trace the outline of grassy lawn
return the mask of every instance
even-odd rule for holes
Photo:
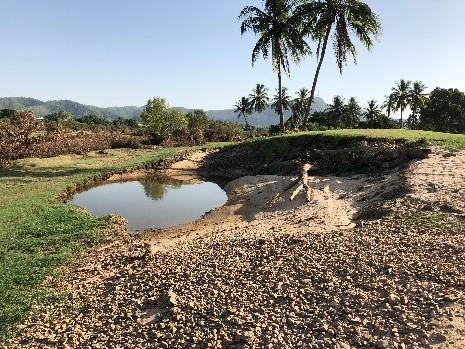
[[[308,132],[304,134],[317,135],[340,136],[356,137],[363,136],[373,138],[382,138],[405,139],[413,141],[425,139],[431,142],[432,144],[458,150],[461,149],[465,149],[465,134],[455,134],[435,132],[430,131],[408,130],[393,129],[389,130],[373,130],[351,129],[346,130],[333,130],[322,132]],[[295,135],[303,134],[301,132]]]
[[[23,317],[34,302],[45,302],[51,295],[38,291],[38,286],[53,269],[69,260],[72,255],[99,241],[110,226],[108,217],[98,218],[79,208],[59,202],[56,198],[69,186],[104,172],[133,167],[169,157],[187,148],[171,148],[160,150],[109,150],[107,154],[90,153],[86,155],[69,155],[43,159],[26,159],[16,161],[13,167],[7,170],[0,170],[0,339],[5,336],[15,323]],[[221,144],[211,144],[207,147],[217,147]]]

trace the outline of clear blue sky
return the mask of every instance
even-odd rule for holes
[[[250,53],[255,39],[251,33],[241,39],[237,16],[243,6],[250,4],[261,4],[259,0],[9,0],[0,0],[0,33],[1,37],[0,72],[0,96],[25,96],[43,99],[71,99],[79,102],[101,106],[143,105],[150,96],[162,96],[167,98],[172,106],[212,109],[230,108],[240,96],[247,95],[256,82],[262,82],[275,91],[276,79],[269,61],[261,61],[252,69],[250,62]],[[336,94],[357,97],[362,104],[373,98],[381,100],[397,79],[421,80],[429,87],[455,87],[465,91],[465,0],[369,0],[368,2],[381,17],[383,25],[383,37],[370,54],[361,47],[357,67],[350,63],[341,77],[331,56],[325,61],[318,90],[321,97],[328,101]],[[310,87],[316,63],[315,58],[310,58],[292,69],[292,78],[284,82],[293,92],[301,87]]]

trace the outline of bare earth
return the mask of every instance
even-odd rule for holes
[[[5,348],[380,348],[465,348],[464,288],[465,284],[465,229],[464,224],[465,152],[452,154],[436,150],[428,159],[411,164],[408,169],[377,178],[358,177],[354,178],[312,177],[313,201],[307,204],[303,193],[291,203],[288,192],[274,200],[277,193],[281,193],[294,178],[273,176],[244,177],[230,183],[226,187],[230,200],[227,205],[190,224],[136,236],[125,233],[125,221],[115,216],[115,232],[99,247],[63,270],[63,278],[48,280],[46,284],[66,290],[70,297],[63,303],[34,311],[21,326],[20,332]],[[195,169],[202,162],[204,154],[198,153],[186,161],[172,165],[174,171]]]

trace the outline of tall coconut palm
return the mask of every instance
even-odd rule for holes
[[[303,88],[296,92],[297,98],[294,99],[292,106],[293,113],[292,118],[292,123],[294,127],[299,127],[304,124],[307,120],[309,116],[311,108],[309,102],[310,92],[307,88]]]
[[[341,126],[345,111],[345,101],[341,96],[337,95],[333,98],[333,99],[332,103],[331,103],[324,112],[328,113],[330,124],[334,127],[339,127]]]
[[[250,129],[250,126],[248,122],[248,116],[252,113],[253,109],[250,101],[247,97],[243,97],[236,103],[235,108],[235,112],[238,116],[238,118],[239,118],[243,117],[245,121],[247,130],[248,129]]]
[[[279,94],[281,97],[282,91],[282,71],[290,76],[290,57],[296,62],[299,62],[303,56],[310,53],[310,49],[308,45],[305,41],[300,30],[300,19],[295,13],[295,1],[289,0],[264,0],[264,9],[260,9],[254,6],[248,6],[243,9],[240,14],[239,19],[243,20],[241,27],[241,34],[251,31],[260,37],[259,38],[252,52],[252,64],[254,64],[261,55],[266,60],[271,54],[272,68],[277,73]],[[284,130],[284,116],[282,102],[282,98],[280,97],[278,112],[280,119],[281,130]]]
[[[380,107],[384,110],[386,110],[387,116],[390,117],[392,112],[395,108],[394,97],[392,93],[390,94],[385,96],[385,100],[382,106]]]
[[[366,120],[367,124],[369,128],[373,128],[380,127],[380,120],[382,117],[382,111],[378,104],[376,100],[370,100],[368,103],[368,107],[365,109],[363,114]]]
[[[268,93],[268,89],[262,84],[257,84],[253,91],[252,92],[249,96],[249,99],[253,110],[259,114],[266,110],[268,106],[269,100]],[[257,129],[259,126],[259,115],[257,115]]]
[[[347,106],[346,104],[343,120],[343,123],[344,127],[349,128],[355,128],[359,125],[360,121],[360,118],[362,114],[362,109],[354,96],[349,99]]]
[[[411,81],[402,79],[392,88],[392,96],[394,104],[394,108],[393,111],[399,111],[399,109],[401,113],[400,124],[402,129],[403,125],[403,113],[410,104],[410,95]]]
[[[332,33],[332,42],[337,64],[341,74],[349,56],[353,57],[355,64],[356,62],[357,52],[351,34],[358,38],[361,43],[369,50],[374,46],[374,42],[379,36],[381,32],[381,25],[378,17],[366,3],[358,0],[303,0],[304,3],[297,8],[296,12],[300,17],[303,22],[303,34],[318,42],[317,58],[318,62],[317,68],[314,76],[310,99],[310,104],[313,104],[317,84],[329,41]]]
[[[421,110],[424,108],[427,98],[425,94],[426,86],[420,81],[415,81],[412,86],[409,92],[409,96],[411,111],[411,115],[408,120],[408,125],[410,128],[414,128],[418,126],[419,115]]]
[[[284,86],[281,90],[281,94],[280,95],[279,90],[280,89],[276,90],[276,93],[273,98],[271,106],[274,111],[275,111],[278,115],[281,107],[284,113],[292,108],[292,102],[291,97],[288,93],[288,89]]]

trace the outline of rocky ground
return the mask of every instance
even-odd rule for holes
[[[36,310],[21,326],[19,333],[4,348],[376,348],[465,348],[465,342],[465,224],[462,199],[465,153],[452,154],[436,151],[430,158],[416,163],[405,170],[374,178],[313,178],[313,201],[307,204],[302,196],[291,203],[286,192],[276,201],[271,200],[292,180],[286,177],[264,176],[243,178],[227,186],[231,200],[229,205],[192,224],[134,237],[124,232],[124,222],[115,218],[115,232],[100,246],[63,271],[63,277],[48,280],[46,284],[68,291],[67,301]]]

